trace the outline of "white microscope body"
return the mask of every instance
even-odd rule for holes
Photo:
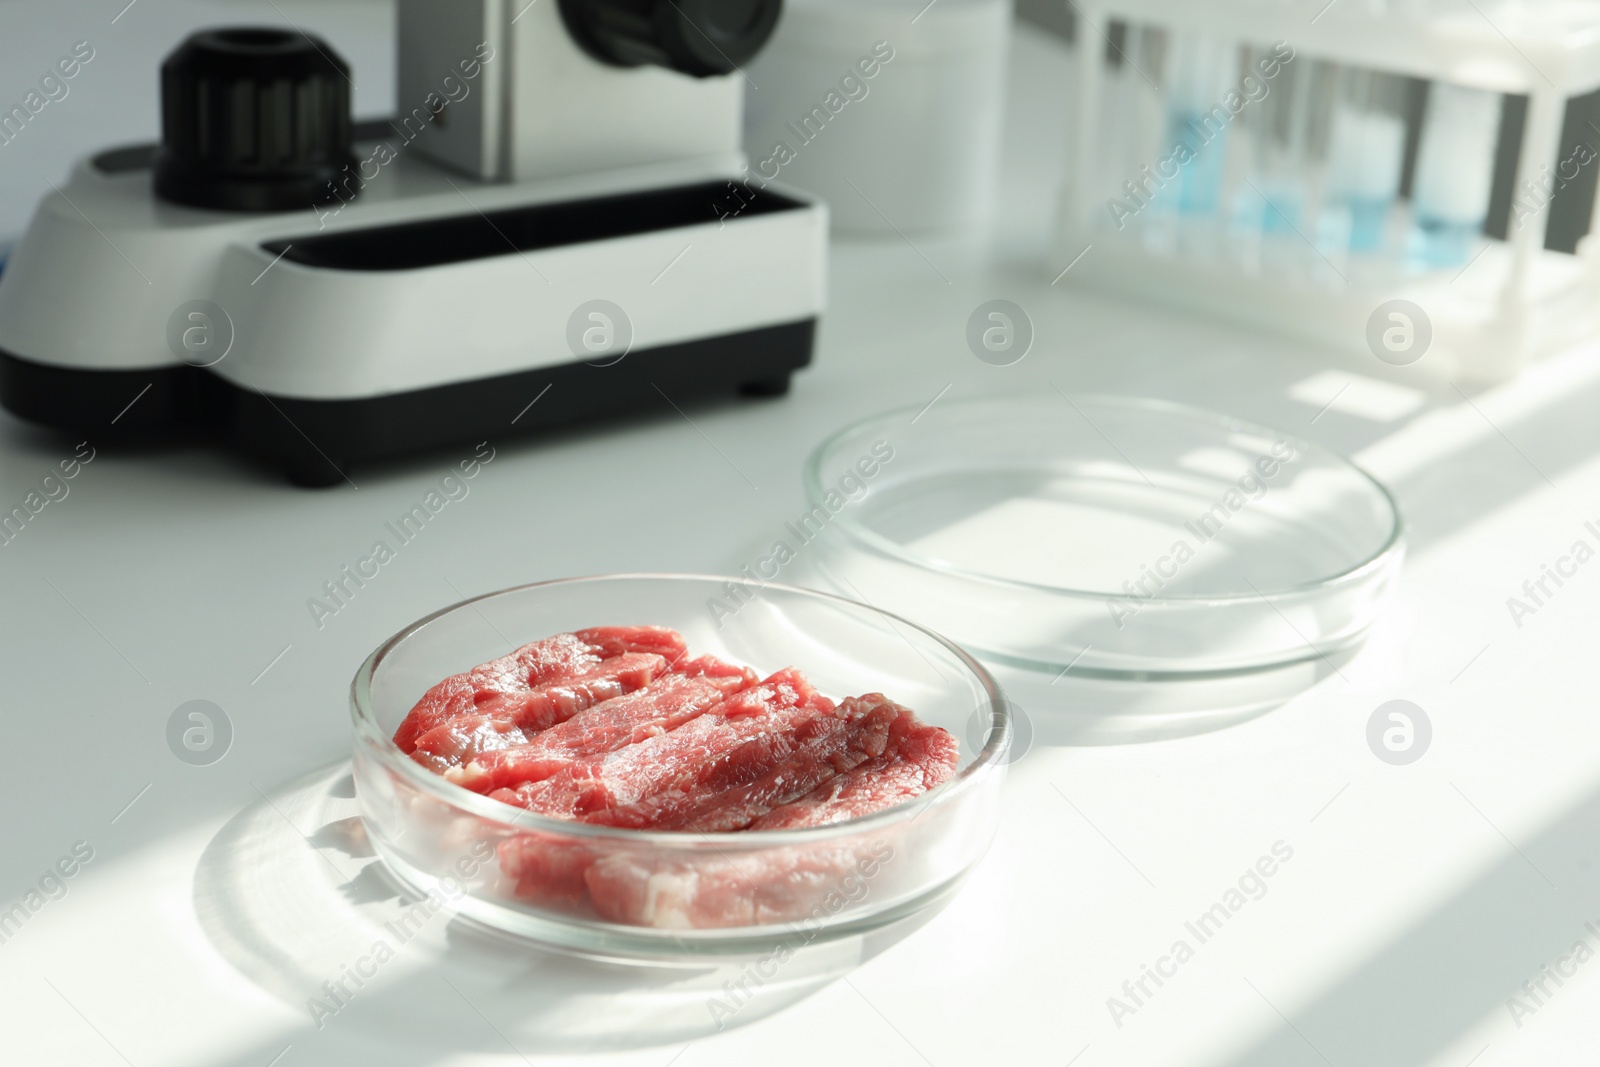
[[[715,392],[780,393],[809,358],[825,287],[826,207],[797,191],[743,183],[741,62],[761,46],[777,16],[778,0],[463,0],[400,0],[398,113],[389,121],[349,125],[347,71],[323,42],[282,31],[246,29],[197,33],[163,67],[163,145],[106,151],[78,164],[67,183],[46,197],[0,279],[0,401],[19,416],[93,437],[180,426],[215,433],[245,452],[281,466],[301,484],[339,483],[346,464],[602,417]]]

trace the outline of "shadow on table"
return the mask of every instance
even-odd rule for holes
[[[1279,1022],[1265,1003],[1259,1015],[1276,1022],[1243,1051],[1212,1061],[1215,1067],[1325,1067],[1330,1063],[1366,1067],[1404,1067],[1431,1062],[1465,1033],[1498,1012],[1510,1023],[1509,997],[1535,1011],[1519,1019],[1522,1028],[1537,1026],[1539,1005],[1584,997],[1582,990],[1564,990],[1549,980],[1539,997],[1529,995],[1522,984],[1584,941],[1591,954],[1600,949],[1600,808],[1600,789],[1596,789],[1548,825],[1537,837],[1516,847],[1442,904],[1304,1004],[1290,1004],[1262,985],[1261,990],[1285,1016]]]
[[[677,1044],[757,1021],[810,995],[912,932],[927,916],[866,937],[808,947],[761,981],[747,959],[678,967],[612,963],[555,952],[441,911],[412,934],[391,923],[402,905],[418,898],[389,874],[368,843],[357,809],[347,763],[302,778],[240,812],[217,833],[201,857],[194,880],[194,902],[201,926],[221,955],[247,978],[304,1016],[305,1028],[242,1053],[229,1063],[261,1065],[280,1051],[285,1041],[310,1044],[325,1030],[397,1047],[402,1062],[425,1063],[461,1050],[527,1055],[601,1051]],[[739,981],[749,997],[728,992]]]

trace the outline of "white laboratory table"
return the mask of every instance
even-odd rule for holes
[[[303,492],[206,447],[103,449],[0,555],[0,649],[6,682],[0,909],[44,886],[43,902],[0,946],[0,1063],[38,1065],[638,1064],[1044,1064],[1245,1067],[1592,1064],[1600,1040],[1600,744],[1594,680],[1600,565],[1579,567],[1534,614],[1513,620],[1506,603],[1600,521],[1600,345],[1545,359],[1511,385],[1463,391],[1416,368],[1389,368],[1060,285],[1045,243],[1065,61],[1053,41],[1021,30],[1015,44],[1001,212],[984,239],[836,243],[817,359],[785,400],[664,409],[603,430],[496,444],[495,461],[337,614],[318,625],[306,602],[442,476],[453,455],[353,473],[354,486]],[[1270,715],[1199,737],[1120,746],[1035,745],[1011,769],[1000,836],[958,897],[928,923],[821,984],[794,983],[715,1027],[704,973],[628,972],[492,943],[446,917],[317,1026],[306,1002],[361,951],[359,920],[394,904],[351,822],[339,762],[348,750],[347,684],[361,658],[401,625],[465,595],[554,576],[633,570],[732,571],[801,509],[800,462],[828,431],[877,409],[1047,385],[1169,397],[1285,427],[1351,453],[1393,488],[1409,521],[1411,551],[1399,600],[1359,659]],[[376,3],[137,1],[28,4],[0,0],[0,101],[10,101],[77,39],[92,40],[98,58],[18,142],[0,148],[0,228],[13,232],[75,153],[156,135],[155,63],[188,26],[232,19],[292,20],[325,33],[355,63],[359,114],[382,113],[392,93],[388,8]],[[996,296],[1024,306],[1038,330],[1032,353],[1004,369],[975,360],[962,338],[968,313]],[[75,444],[0,415],[0,503],[19,501]],[[224,709],[234,736],[221,762],[191,767],[169,751],[165,727],[175,707],[199,698]],[[1421,760],[1393,767],[1368,750],[1367,718],[1393,697],[1425,708],[1434,736]],[[1203,944],[1186,929],[1275,848],[1284,861]],[[77,848],[70,879],[45,877]],[[642,471],[619,500],[614,474]]]

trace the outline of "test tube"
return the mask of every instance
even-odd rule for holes
[[[1335,250],[1368,253],[1380,250],[1400,185],[1405,143],[1404,81],[1396,76],[1362,68],[1345,68],[1341,73],[1331,121],[1327,181],[1320,230],[1323,245]]]
[[[1321,194],[1331,90],[1337,68],[1322,61],[1302,58],[1281,65],[1272,78],[1258,78],[1251,85],[1258,97],[1249,104],[1243,128],[1248,135],[1233,200],[1232,236],[1236,250],[1248,268],[1305,274],[1321,262],[1312,244],[1311,220],[1317,217]],[[1270,50],[1254,48],[1247,57],[1253,73]]]
[[[1136,27],[1131,37],[1130,54],[1136,68],[1130,85],[1132,90],[1135,158],[1130,161],[1135,169],[1159,159],[1170,146],[1163,145],[1164,123],[1164,85],[1171,36],[1167,30],[1153,25],[1145,24]]]
[[[1098,194],[1105,198],[1091,207],[1098,219],[1112,230],[1131,233],[1149,250],[1163,253],[1172,251],[1172,227],[1163,219],[1175,210],[1171,181],[1175,174],[1163,174],[1164,92],[1168,31],[1154,26],[1113,22],[1106,44],[1096,165]]]
[[[1093,207],[1097,217],[1117,231],[1136,230],[1149,219],[1144,210],[1157,190],[1156,185],[1143,171],[1155,158],[1159,127],[1152,120],[1152,108],[1159,105],[1159,89],[1151,83],[1160,75],[1160,45],[1165,32],[1146,25],[1113,22],[1106,46],[1101,104],[1097,190],[1104,199]]]
[[[1329,186],[1329,165],[1333,118],[1343,67],[1335,63],[1308,59],[1304,72],[1307,80],[1303,119],[1306,125],[1302,162],[1305,179],[1305,199],[1296,237],[1295,248],[1313,276],[1327,283],[1348,281],[1317,245],[1317,222],[1325,212]]]
[[[1466,262],[1486,220],[1495,150],[1499,133],[1501,99],[1498,93],[1437,81],[1429,86],[1412,192],[1412,229],[1409,254],[1413,266],[1425,269],[1458,266]]]
[[[1218,212],[1231,117],[1222,103],[1238,70],[1236,48],[1208,33],[1197,31],[1174,32],[1170,44],[1171,75],[1167,89],[1167,139],[1170,147],[1183,146],[1191,158],[1183,161],[1173,182],[1173,205],[1178,216],[1188,219],[1216,219]]]
[[[1100,112],[1097,119],[1095,143],[1099,151],[1094,182],[1096,200],[1091,209],[1096,220],[1120,231],[1137,221],[1137,204],[1132,204],[1125,198],[1122,183],[1128,179],[1125,172],[1131,152],[1128,144],[1131,91],[1127,80],[1136,76],[1130,68],[1126,56],[1133,27],[1121,20],[1114,20],[1108,25],[1099,90]],[[1097,38],[1091,46],[1100,46]]]
[[[1283,233],[1301,226],[1310,175],[1308,146],[1310,93],[1309,60],[1283,67],[1258,106],[1256,116],[1255,173],[1248,188],[1240,191],[1243,198],[1255,193],[1260,227],[1265,234]]]

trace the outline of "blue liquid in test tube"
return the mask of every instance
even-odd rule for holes
[[[1424,268],[1444,268],[1462,265],[1470,258],[1487,216],[1494,153],[1498,138],[1501,99],[1498,93],[1440,82],[1430,85],[1412,194],[1413,226],[1409,250],[1412,264]]]
[[[1210,217],[1217,216],[1231,117],[1222,102],[1229,87],[1234,48],[1203,33],[1186,32],[1174,34],[1172,76],[1168,91],[1166,139],[1170,146],[1185,146],[1192,158],[1182,164],[1173,184],[1171,203],[1179,215],[1189,217]]]

